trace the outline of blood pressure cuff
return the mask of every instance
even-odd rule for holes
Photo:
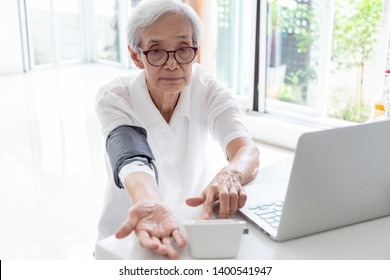
[[[152,160],[155,160],[154,156],[147,142],[147,133],[145,129],[141,127],[127,125],[123,125],[116,128],[109,133],[106,143],[106,148],[110,161],[111,167],[113,171],[113,178],[116,185],[120,188],[124,188],[119,177],[119,170],[125,165],[130,163],[135,160],[140,161],[140,159],[154,171],[154,166]]]

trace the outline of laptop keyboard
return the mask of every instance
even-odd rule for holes
[[[283,206],[284,201],[277,201],[277,202],[265,204],[261,204],[247,207],[252,211],[254,211],[254,213],[269,224],[276,229],[278,229],[281,215],[282,214]]]

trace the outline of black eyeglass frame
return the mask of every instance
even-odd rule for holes
[[[143,53],[146,57],[147,60],[150,65],[158,67],[164,65],[169,59],[169,54],[171,53],[175,54],[173,56],[177,63],[182,64],[188,64],[192,62],[195,58],[197,53],[198,47],[182,47],[172,51],[167,51],[163,49],[153,49],[145,51],[142,51],[140,48],[141,53]],[[149,53],[156,50],[163,51],[167,54],[167,57],[164,63],[160,64],[157,65],[150,62],[148,56]],[[188,62],[185,63],[179,62],[177,58],[176,57],[176,52],[180,50],[186,49],[189,48],[193,50],[194,52],[193,58]]]

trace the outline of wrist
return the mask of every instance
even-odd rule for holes
[[[142,172],[136,172],[127,176],[124,181],[124,185],[133,203],[137,203],[139,201],[147,201],[162,202],[162,199],[159,193],[158,187],[156,181],[154,177],[146,173]]]

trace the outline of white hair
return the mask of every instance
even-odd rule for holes
[[[134,51],[138,51],[141,43],[142,36],[142,32],[156,21],[166,14],[178,14],[183,16],[191,24],[193,31],[192,42],[196,48],[199,46],[201,34],[201,22],[195,11],[188,5],[176,0],[142,0],[134,10],[128,21],[128,44]]]

